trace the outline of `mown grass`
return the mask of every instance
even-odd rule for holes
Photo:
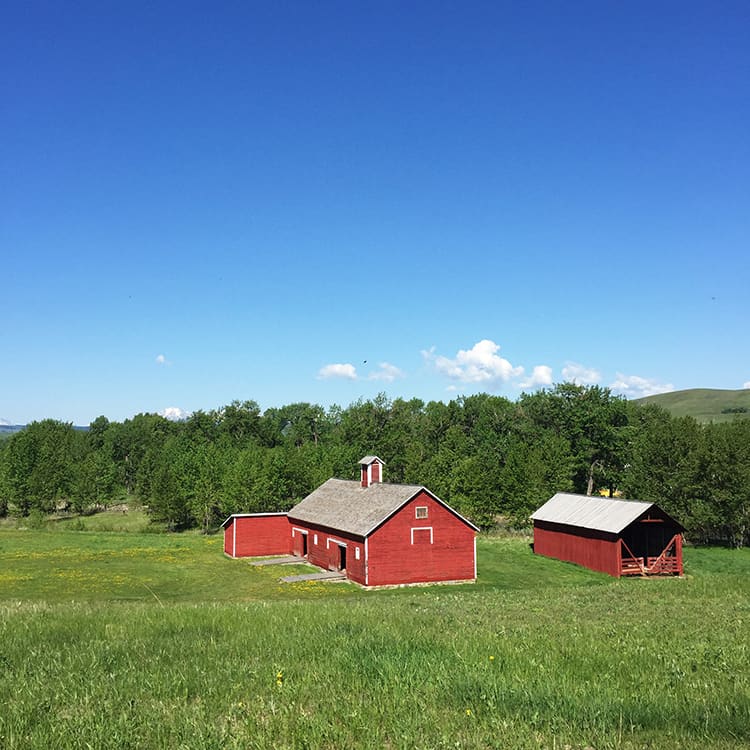
[[[294,598],[299,593],[295,587],[282,586],[279,582],[279,567],[254,568],[243,560],[229,560],[223,556],[222,537],[193,534],[163,534],[15,531],[0,533],[0,599],[45,602],[153,601],[162,604],[181,602],[235,602],[261,598]],[[309,571],[309,565],[284,566],[284,574]]]
[[[207,536],[195,533],[165,534],[60,532],[8,530],[0,533],[0,599],[47,602],[112,601],[205,602],[292,599],[302,596],[345,598],[372,595],[351,584],[304,583],[292,585],[279,583],[280,576],[314,570],[305,565],[253,567],[245,560],[230,560],[223,556],[223,539],[221,535]],[[506,590],[609,584],[608,577],[571,565],[563,565],[531,554],[527,540],[488,537],[480,541],[479,589]],[[430,587],[422,590],[425,595],[445,587]]]
[[[346,584],[279,585],[279,569],[255,568],[223,557],[219,537],[1,532],[0,573],[32,574],[25,587],[0,580],[0,747],[189,748],[715,748],[750,746],[750,552],[741,550],[688,550],[685,579],[619,581],[531,555],[527,540],[482,538],[478,543],[481,581],[476,585],[367,592]],[[53,570],[90,570],[111,583],[72,585]],[[126,587],[109,574],[119,568],[133,578]],[[63,581],[55,591],[38,583],[44,576]],[[32,549],[43,555],[25,560],[19,553]],[[146,576],[155,597],[137,583]]]

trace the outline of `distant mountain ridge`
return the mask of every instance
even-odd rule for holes
[[[10,435],[24,429],[28,425],[22,424],[8,424],[0,422],[0,437]],[[75,426],[74,424],[73,429],[81,431],[89,431],[89,426]]]
[[[654,395],[635,400],[635,403],[645,404],[650,403],[658,405],[677,417],[690,416],[703,423],[714,422],[724,422],[739,418],[750,418],[750,388],[736,390],[714,389],[689,389]]]
[[[17,425],[2,423],[0,423],[0,434],[6,433],[8,434],[12,433],[17,432],[23,429],[27,425]]]

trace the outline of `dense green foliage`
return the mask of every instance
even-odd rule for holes
[[[329,477],[355,478],[360,457],[375,453],[385,460],[387,481],[422,484],[484,528],[500,522],[524,527],[529,514],[556,491],[621,493],[625,496],[657,502],[686,526],[692,541],[721,541],[738,547],[750,542],[750,419],[703,425],[690,418],[675,418],[656,406],[630,403],[605,389],[564,383],[546,391],[522,395],[516,402],[483,393],[446,402],[377,398],[327,410],[304,402],[261,412],[256,402],[236,402],[215,411],[194,413],[186,421],[175,423],[153,414],[140,414],[119,424],[100,416],[85,433],[53,420],[38,421],[0,444],[0,514],[67,509],[78,512],[114,505],[131,496],[148,507],[152,518],[174,529],[194,527],[210,530],[230,513],[286,510]]]
[[[0,531],[0,746],[8,750],[62,748],[309,748],[525,748],[711,750],[750,745],[750,550],[687,549],[685,579],[617,580],[578,567],[532,555],[526,538],[478,538],[478,584],[367,592],[351,584],[279,584],[279,571],[223,557],[220,536]]]

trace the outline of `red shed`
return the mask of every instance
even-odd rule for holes
[[[224,532],[224,553],[231,557],[266,556],[290,554],[289,522],[286,513],[262,513],[252,514],[235,514],[226,519],[222,525]]]
[[[280,522],[272,529],[270,521],[258,514],[242,514],[230,517],[225,523],[225,552],[231,556],[293,553],[322,568],[343,571],[348,578],[364,586],[404,585],[418,583],[472,581],[476,579],[476,527],[423,486],[383,483],[384,462],[376,456],[367,456],[361,460],[361,481],[329,479],[283,516],[286,527]],[[267,529],[269,533],[268,545],[259,552],[256,542],[245,541],[245,536],[263,538]]]
[[[530,516],[534,523],[534,553],[574,563],[618,577],[625,575],[683,575],[682,534],[684,528],[654,503],[558,493]]]

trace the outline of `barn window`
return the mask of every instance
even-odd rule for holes
[[[318,535],[316,534],[314,534],[314,544],[317,545],[318,543]]]
[[[358,560],[360,559],[360,549],[361,548],[357,547],[355,549],[355,559]]]
[[[433,544],[433,531],[432,527],[426,527],[418,528],[411,528],[411,545],[429,545]]]
[[[417,506],[416,509],[416,515],[415,513],[417,519],[424,519],[428,517],[428,506]]]

